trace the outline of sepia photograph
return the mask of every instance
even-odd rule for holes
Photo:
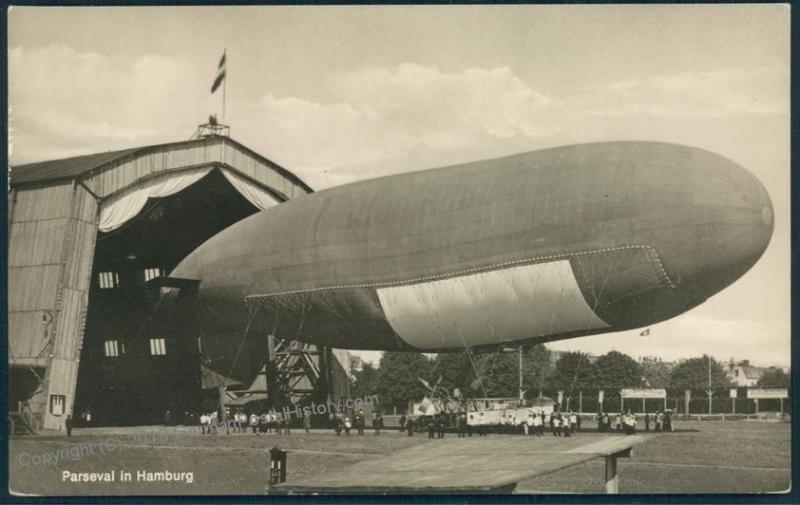
[[[15,497],[441,495],[780,494],[792,493],[790,5],[710,4],[19,6],[8,7],[7,256],[8,495]]]

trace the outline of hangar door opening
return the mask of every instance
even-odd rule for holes
[[[198,281],[167,278],[168,273],[184,258],[207,239],[239,220],[281,201],[265,189],[226,169],[206,167],[160,177],[137,186],[103,202],[93,264],[88,310],[73,414],[77,424],[104,425],[131,425],[182,421],[197,414],[202,402],[201,365],[204,361],[199,329],[194,314]]]

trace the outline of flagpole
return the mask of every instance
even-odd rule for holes
[[[226,74],[223,80],[223,98],[222,119],[222,124],[226,124],[225,120],[226,112],[226,98],[227,76],[227,64],[226,47],[224,50],[223,57],[225,60],[225,72]]]

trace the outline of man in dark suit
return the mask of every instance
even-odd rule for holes
[[[68,414],[65,420],[65,426],[66,432],[68,437],[72,437],[71,436],[73,425],[73,423],[72,416]]]

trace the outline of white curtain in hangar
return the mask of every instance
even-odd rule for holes
[[[223,174],[233,187],[252,204],[261,210],[264,210],[281,202],[268,192],[261,187],[251,182],[245,178],[233,172],[226,170],[222,170]]]
[[[140,185],[127,189],[103,202],[101,206],[99,228],[100,232],[108,232],[118,228],[139,214],[146,204],[149,198],[161,198],[169,196],[178,192],[197,182],[214,169],[213,167],[204,167],[166,175],[147,181]],[[225,177],[237,191],[256,207],[263,210],[280,202],[264,189],[242,177],[230,171],[220,169]]]

